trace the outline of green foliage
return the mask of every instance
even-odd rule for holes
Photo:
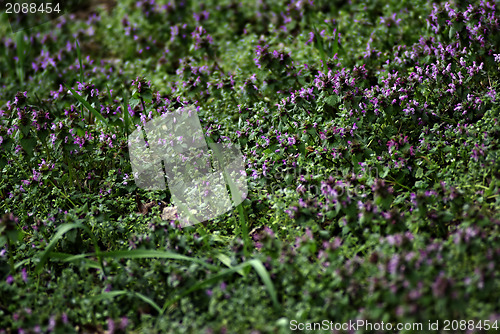
[[[95,17],[81,11],[35,27],[33,16],[24,19],[32,28],[13,34],[0,26],[0,173],[0,332],[113,332],[210,333],[289,333],[292,319],[302,323],[326,320],[342,323],[357,319],[395,324],[464,319],[498,321],[500,239],[499,108],[500,38],[497,2],[450,3],[413,1],[252,1],[151,1],[118,1],[110,12],[98,6]],[[216,144],[239,143],[247,168],[248,197],[234,209],[210,221],[181,228],[176,221],[161,220],[163,207],[170,206],[170,190],[147,191],[136,187],[126,140],[132,131],[152,119],[186,106],[196,109],[212,153],[222,161]],[[232,197],[236,187],[225,174]]]

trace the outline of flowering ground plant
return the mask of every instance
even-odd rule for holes
[[[69,12],[42,24],[34,16],[0,17],[0,173],[0,333],[146,332],[177,333],[290,333],[296,324],[321,323],[324,319],[340,324],[359,321],[391,324],[393,332],[430,332],[446,332],[446,319],[454,332],[497,332],[500,326],[498,261],[500,257],[499,138],[500,26],[497,1],[454,2],[366,1],[351,3],[332,1],[127,1],[97,3],[81,1]],[[172,188],[143,189],[135,176],[131,155],[141,153],[130,149],[130,139],[152,122],[184,109],[197,114],[205,141],[226,151],[238,146],[243,158],[247,195],[236,207],[199,224],[184,226],[176,217]],[[185,157],[183,169],[199,173],[191,164],[198,156],[194,153]],[[180,185],[188,181],[173,173],[169,184]],[[206,204],[202,195],[192,199],[193,206]],[[215,149],[206,153],[216,170]],[[395,330],[403,322],[417,327]],[[187,141],[191,133],[170,140]],[[328,332],[350,332],[334,326]],[[204,184],[205,196],[215,190]],[[372,332],[361,326],[351,332]]]

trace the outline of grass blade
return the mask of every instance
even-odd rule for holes
[[[76,48],[78,59],[80,66],[80,83],[84,84],[84,79],[83,64],[81,55],[81,51],[80,46],[78,40],[76,40]]]
[[[140,293],[136,292],[132,292],[133,295],[141,299],[145,302],[147,303],[160,313],[162,312],[162,309],[150,298]]]
[[[229,257],[226,255],[222,253],[220,253],[215,256],[221,261],[221,262],[229,268],[233,268],[232,264],[231,266],[231,261]],[[240,271],[236,271],[242,276],[245,276],[245,274],[243,270],[238,270]]]
[[[264,266],[261,261],[256,259],[252,259],[241,264],[237,266],[221,271],[205,280],[198,283],[183,291],[173,298],[165,302],[161,314],[167,310],[167,308],[185,296],[195,291],[199,290],[219,281],[221,279],[236,272],[238,272],[244,269],[249,266],[253,267],[254,269],[260,277],[267,289],[272,301],[275,308],[279,310],[281,307],[279,303],[277,298],[277,294],[269,274]]]
[[[24,64],[26,45],[24,40],[24,36],[23,32],[18,32],[16,37],[16,43],[17,59],[18,57],[17,64],[17,71],[18,77],[21,83],[24,83]]]
[[[146,250],[138,249],[136,250],[122,250],[105,252],[101,252],[100,256],[104,258],[105,257],[117,259],[126,258],[130,259],[149,258],[163,258],[168,259],[188,261],[196,263],[206,267],[212,270],[218,270],[219,267],[209,264],[199,259],[186,256],[170,252],[154,250]]]
[[[172,298],[166,301],[162,309],[161,315],[167,310],[167,308],[185,296],[193,292],[201,289],[207,286],[217,282],[221,279],[238,271],[244,269],[245,265],[241,265],[223,270],[216,274],[203,281],[197,283],[186,289]]]
[[[39,263],[36,265],[35,270],[35,274],[39,274],[42,268],[47,261],[51,252],[51,251],[64,234],[73,229],[82,227],[82,225],[78,223],[73,223],[71,224],[67,224],[61,225],[58,229],[56,233],[49,243],[47,247],[42,253],[42,255]]]
[[[336,31],[332,33],[334,41],[333,39],[333,55],[337,54],[338,52],[339,45],[338,42],[338,36]]]
[[[128,294],[128,292],[124,290],[116,290],[118,291],[114,291],[104,292],[99,295],[93,296],[90,299],[94,301],[100,301],[108,299],[111,299],[115,297]]]
[[[106,83],[106,87],[108,92],[108,102],[110,106],[113,104],[112,96],[111,95],[111,91],[108,85]]]
[[[238,188],[230,176],[225,169],[222,170],[225,182],[229,186],[232,199],[234,203],[239,203],[237,207],[239,215],[240,225],[240,231],[242,240],[244,240],[244,248],[245,256],[249,257],[249,250],[251,246],[251,242],[249,238],[248,229],[248,221],[246,213],[243,206],[243,199]],[[217,145],[212,138],[208,137],[205,139],[209,142],[209,146],[213,151],[216,157],[220,164],[224,163],[223,162],[223,158],[221,153]]]
[[[323,68],[326,75],[328,69],[327,64],[327,60],[324,48],[323,40],[321,35],[316,26],[313,26],[314,31],[315,35],[315,46],[316,48],[320,53],[321,58],[323,62]]]
[[[100,301],[113,298],[124,295],[128,295],[136,297],[142,300],[151,306],[160,313],[161,313],[161,308],[150,298],[140,293],[136,292],[131,292],[124,290],[118,290],[114,291],[104,292],[99,295],[91,297],[91,300],[96,301]]]
[[[74,97],[88,109],[96,118],[100,120],[109,128],[109,124],[103,116],[94,108],[80,95],[73,89],[68,86],[65,83],[66,88],[70,90]]]
[[[277,294],[269,274],[268,272],[260,260],[256,259],[253,259],[246,262],[247,263],[251,265],[260,277],[266,287],[275,307],[275,308],[279,309],[280,307],[277,297]]]
[[[237,207],[238,210],[241,229],[242,238],[244,241],[245,250],[245,254],[248,258],[249,254],[249,250],[251,246],[251,243],[248,231],[248,226],[246,213],[243,206],[243,203],[240,203]]]
[[[14,265],[14,269],[18,269],[20,267],[24,265],[32,259],[28,258],[26,259],[25,259],[19,262]]]
[[[129,104],[127,92],[125,88],[125,86],[123,86],[124,95],[123,96],[123,117],[125,128],[125,133],[127,137],[128,138],[130,127],[130,121],[129,117],[128,104]]]
[[[91,254],[87,253],[75,255],[71,254],[56,252],[51,252],[50,254],[50,258],[54,260],[55,259],[62,260],[60,261],[73,263],[75,264],[82,260],[84,260],[85,264],[90,268],[97,269],[102,269],[100,264],[96,261],[91,260],[86,258],[88,256],[93,254]]]

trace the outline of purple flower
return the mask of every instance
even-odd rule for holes
[[[314,38],[314,32],[309,32],[309,40],[305,43],[306,45],[312,42],[313,42]]]
[[[23,281],[26,282],[27,282],[28,276],[26,270],[26,268],[23,268],[21,273]]]
[[[56,322],[55,316],[51,316],[49,319],[49,322],[48,331],[52,332],[55,328]]]
[[[445,277],[443,272],[441,272],[438,277],[432,285],[432,289],[434,297],[443,297],[447,289],[451,282]]]
[[[122,330],[125,330],[127,327],[129,323],[129,321],[127,317],[122,317],[120,320],[119,328]]]
[[[108,327],[108,332],[111,334],[113,334],[115,330],[115,324],[113,320],[114,319],[109,318],[107,319]]]

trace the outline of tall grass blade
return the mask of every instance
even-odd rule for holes
[[[100,301],[108,299],[111,299],[115,297],[128,294],[130,292],[123,290],[116,290],[118,291],[114,291],[104,292],[98,295],[94,296],[93,295],[90,299],[94,301]]]
[[[323,41],[322,37],[316,26],[313,26],[315,37],[315,45],[316,49],[320,52],[320,54],[323,64],[323,69],[326,74],[328,69],[327,64],[327,60]]]
[[[42,253],[42,255],[40,261],[36,266],[35,269],[35,273],[38,274],[40,273],[42,268],[47,261],[49,257],[51,251],[55,246],[60,239],[62,238],[64,234],[73,229],[82,227],[82,225],[78,223],[70,223],[72,224],[67,224],[61,225],[58,229],[56,233],[49,243],[47,247]]]
[[[128,295],[136,297],[142,300],[151,306],[157,311],[161,314],[161,308],[150,298],[140,293],[131,291],[121,290],[116,290],[118,291],[114,291],[104,292],[99,295],[91,297],[91,300],[96,301],[101,301],[114,298],[120,296],[124,295]]]
[[[221,261],[221,262],[229,268],[233,268],[233,266],[231,264],[231,259],[226,255],[222,253],[220,253],[215,256]],[[245,274],[243,270],[238,270],[240,271],[236,271],[242,276],[245,276]]]
[[[81,55],[81,51],[80,46],[78,40],[76,40],[76,49],[79,63],[80,67],[80,83],[84,84],[84,79],[83,64]]]
[[[337,32],[336,31],[332,33],[334,41],[333,39],[333,55],[337,54],[338,52],[339,47],[338,38]]]
[[[241,270],[246,266],[241,265],[223,270],[216,274],[203,281],[197,283],[193,285],[189,288],[185,289],[174,297],[166,301],[163,306],[161,314],[162,314],[166,311],[168,307],[172,305],[185,296],[193,292],[215,283],[225,277]]]
[[[62,237],[66,233],[71,230],[75,228],[80,228],[84,230],[91,238],[96,252],[92,254],[98,257],[100,265],[99,270],[100,268],[104,274],[104,266],[98,245],[97,240],[90,230],[87,226],[80,223],[74,223],[70,224],[66,224],[59,227],[57,232],[49,243],[46,249],[43,251],[42,256],[40,261],[37,265],[35,269],[36,274],[40,273],[41,269],[50,257],[61,259],[61,253],[57,253],[51,252],[53,248]],[[77,259],[82,256],[82,254],[74,256],[72,260]]]
[[[161,314],[162,310],[159,306],[159,305],[155,303],[152,299],[140,293],[136,292],[132,292],[132,296],[133,295],[141,299],[145,302],[147,303],[154,308],[157,312]]]
[[[108,92],[108,102],[110,106],[113,104],[112,96],[111,95],[111,91],[107,84],[106,83],[106,87]]]
[[[246,213],[243,206],[242,198],[240,192],[230,176],[227,174],[226,170],[222,169],[225,182],[229,186],[232,199],[234,203],[240,203],[237,207],[239,215],[241,237],[244,242],[244,248],[245,256],[249,256],[248,250],[249,250],[251,246],[251,242],[249,238],[248,229],[248,221]],[[212,138],[208,137],[205,139],[209,142],[209,146],[213,151],[218,161],[222,164],[223,162],[222,154]]]
[[[122,250],[105,252],[101,252],[100,256],[104,258],[110,258],[117,259],[126,258],[130,259],[149,258],[161,258],[187,261],[199,264],[211,270],[218,270],[219,267],[210,264],[203,261],[199,259],[178,254],[170,252],[154,250],[144,250],[139,249],[135,250]]]
[[[130,117],[128,109],[128,106],[129,102],[127,92],[125,88],[125,86],[123,86],[124,95],[123,96],[123,117],[124,123],[125,133],[128,139],[128,137],[130,129]]]
[[[267,289],[272,301],[275,308],[279,310],[281,307],[278,301],[276,291],[272,282],[269,274],[263,265],[261,261],[256,259],[252,259],[241,264],[237,266],[221,271],[205,280],[198,283],[185,290],[177,295],[173,298],[166,301],[162,309],[161,315],[167,310],[167,308],[185,296],[195,291],[199,290],[219,281],[221,279],[236,272],[238,272],[250,266],[254,268],[257,273],[260,277]]]
[[[249,257],[249,250],[252,245],[251,244],[250,237],[248,231],[248,226],[246,213],[242,203],[241,203],[237,206],[240,223],[242,238],[244,240],[245,252],[245,256]]]
[[[269,293],[273,302],[275,308],[279,309],[280,305],[277,298],[277,294],[269,274],[268,272],[260,260],[256,259],[253,259],[246,262],[246,263],[250,264],[261,278]]]
[[[49,255],[52,260],[59,260],[65,262],[73,263],[76,264],[83,260],[84,260],[86,266],[90,268],[97,269],[102,269],[99,263],[96,261],[91,260],[86,258],[88,256],[94,254],[85,253],[76,255],[58,252],[50,252],[50,255]]]
[[[16,43],[17,59],[18,57],[17,64],[17,69],[16,67],[18,78],[22,85],[24,82],[24,65],[26,46],[24,39],[24,35],[23,32],[18,32],[16,37]]]
[[[70,90],[74,97],[88,109],[96,118],[100,120],[109,128],[109,124],[105,118],[94,108],[80,95],[73,89],[65,84],[64,84],[68,90]]]

